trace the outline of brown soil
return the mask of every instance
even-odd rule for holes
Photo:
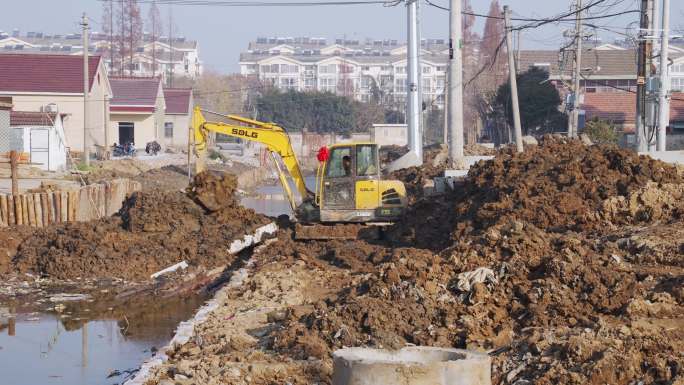
[[[13,258],[11,270],[18,273],[29,272],[57,279],[70,279],[80,277],[116,277],[128,279],[147,279],[150,274],[184,260],[194,266],[214,267],[230,264],[234,257],[227,252],[230,243],[270,220],[238,205],[233,195],[236,187],[236,179],[231,174],[199,174],[193,194],[201,196],[213,196],[215,201],[222,203],[216,211],[209,211],[182,192],[164,192],[156,190],[145,192],[136,192],[128,198],[118,216],[85,223],[72,223],[36,230],[22,242]]]
[[[289,255],[319,269],[346,269],[352,275],[328,279],[328,284],[339,289],[312,304],[312,310],[290,308],[284,321],[275,321],[269,347],[294,360],[329,359],[332,350],[345,346],[366,346],[396,348],[410,344],[468,348],[488,351],[494,358],[493,383],[511,383],[522,380],[537,384],[582,384],[679,383],[684,380],[684,240],[681,180],[672,166],[616,148],[593,146],[587,147],[579,142],[546,137],[539,146],[523,154],[503,152],[493,161],[474,166],[460,190],[439,200],[421,200],[391,233],[393,242],[387,246],[352,243],[315,243],[303,247],[281,239],[267,255]],[[458,275],[482,267],[492,269],[497,282],[475,283],[469,291],[458,290]],[[420,246],[416,248],[396,248],[400,245]]]

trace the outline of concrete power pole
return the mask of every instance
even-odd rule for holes
[[[506,39],[508,55],[509,73],[509,79],[511,91],[512,111],[514,123],[514,133],[517,152],[523,152],[523,147],[521,123],[518,97],[517,78],[517,74],[514,55],[514,48],[512,42],[512,31],[510,17],[511,12],[508,6],[504,6],[504,16],[506,35]]]
[[[410,151],[416,158],[417,165],[422,165],[423,161],[423,145],[421,125],[422,100],[421,83],[420,52],[419,7],[419,0],[407,0],[408,26],[408,52],[407,71],[408,75],[407,94],[408,130],[408,142]]]
[[[88,138],[87,132],[89,115],[88,113],[89,95],[89,65],[88,61],[89,51],[89,43],[88,39],[89,23],[88,19],[85,13],[83,13],[81,27],[82,25],[83,43],[83,76],[84,86],[83,90],[84,94],[84,113],[83,117],[84,121],[83,134],[83,160],[86,166],[90,166],[90,153],[87,140]]]
[[[657,151],[666,151],[666,130],[669,123],[669,104],[668,95],[670,91],[670,83],[668,70],[669,60],[669,51],[670,11],[670,0],[663,0],[662,13],[662,30],[660,50],[660,76],[659,99],[659,115],[658,124]]]
[[[637,75],[637,89],[635,127],[636,133],[637,151],[644,152],[648,150],[648,139],[646,136],[646,118],[647,90],[646,83],[649,76],[649,60],[651,53],[651,44],[646,36],[650,25],[651,14],[650,0],[641,0],[641,8],[640,28]]]
[[[423,141],[421,125],[422,105],[422,92],[420,58],[419,6],[419,0],[406,0],[407,12],[408,41],[407,54],[407,107],[406,121],[407,125],[407,137],[409,152],[400,158],[391,163],[387,168],[389,172],[401,169],[415,166],[419,166],[423,164]]]
[[[462,29],[461,0],[451,0],[449,22],[450,30],[448,68],[448,108],[449,158],[451,165],[458,166],[463,163],[464,151],[463,103],[463,78],[462,45]]]
[[[576,4],[577,10],[576,17],[575,38],[575,59],[573,65],[573,108],[568,120],[568,137],[574,137],[578,136],[579,126],[580,86],[581,78],[582,46],[583,39],[582,12],[583,3],[582,0],[577,0]]]

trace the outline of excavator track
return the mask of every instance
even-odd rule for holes
[[[387,224],[333,224],[305,224],[297,223],[295,226],[295,240],[353,240],[357,239],[372,240],[376,240],[381,238],[382,230],[382,226]]]

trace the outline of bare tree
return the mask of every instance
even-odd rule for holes
[[[157,69],[157,49],[156,45],[160,35],[163,29],[162,21],[159,9],[156,3],[156,1],[152,1],[149,9],[148,16],[148,20],[150,32],[150,39],[152,43],[152,75],[156,77]]]
[[[109,69],[110,73],[114,73],[116,67],[115,60],[115,53],[117,50],[115,47],[115,33],[114,16],[115,12],[114,5],[114,0],[103,1],[103,8],[102,19],[103,33],[107,35],[108,43],[106,48],[103,53],[103,56],[109,56],[109,61],[110,65]]]
[[[507,127],[501,115],[495,110],[493,100],[499,86],[506,82],[507,73],[506,50],[504,42],[505,34],[504,22],[500,19],[503,10],[497,0],[493,0],[490,5],[488,17],[485,22],[484,30],[479,46],[479,58],[476,72],[472,75],[470,85],[472,89],[473,103],[480,120],[484,122],[484,126],[496,143],[507,142]]]
[[[127,22],[126,27],[128,30],[127,39],[128,64],[129,76],[132,76],[134,68],[133,61],[135,54],[142,41],[142,33],[143,25],[141,13],[137,0],[126,0],[126,10]]]

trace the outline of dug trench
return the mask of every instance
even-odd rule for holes
[[[346,345],[386,348],[419,345],[465,348],[488,352],[493,357],[493,384],[684,384],[684,182],[674,167],[626,150],[548,136],[521,154],[504,148],[490,161],[478,162],[454,191],[440,196],[416,196],[405,218],[390,229],[384,242],[342,241],[293,242],[289,228],[281,230],[277,240],[254,256],[249,275],[240,287],[222,288],[216,295],[219,306],[195,331],[195,338],[166,352],[170,359],[151,374],[146,384],[330,384],[332,368],[331,352]],[[424,178],[420,170],[413,170],[411,178]]]

